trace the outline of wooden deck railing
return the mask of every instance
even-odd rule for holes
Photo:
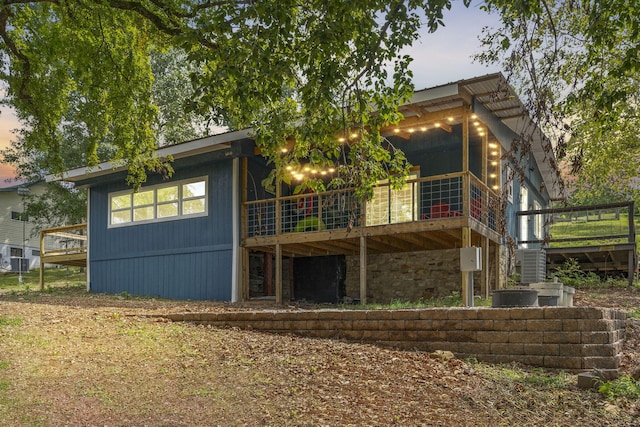
[[[87,230],[87,224],[78,224],[76,225],[59,227],[42,230],[40,234],[40,288],[44,289],[44,274],[45,264],[56,264],[78,266],[86,267],[87,259],[87,243],[88,239]]]

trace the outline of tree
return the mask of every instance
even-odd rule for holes
[[[573,174],[577,177],[575,187],[600,192],[602,196],[614,194],[631,194],[638,185],[637,178],[640,174],[640,141],[636,130],[640,124],[640,3],[631,0],[531,1],[487,0],[485,9],[500,13],[502,26],[497,29],[486,29],[484,38],[485,50],[477,57],[486,62],[502,61],[513,82],[518,85],[528,107],[540,125],[556,138],[555,148],[559,158],[567,161]]]
[[[163,52],[152,51],[150,56],[153,74],[153,82],[151,90],[152,99],[158,110],[156,120],[152,125],[155,130],[160,145],[174,143],[205,136],[208,132],[206,118],[187,110],[190,83],[187,66],[181,60],[183,56],[170,49]],[[86,209],[87,197],[86,192],[61,183],[54,182],[49,184],[43,195],[29,195],[25,202],[27,214],[34,225],[33,232],[38,232],[43,228],[68,224],[80,223],[86,221]],[[85,166],[87,162],[86,152],[93,142],[79,116],[83,107],[81,100],[77,97],[71,97],[65,123],[60,127],[60,139],[65,142],[60,145],[60,154],[65,170]],[[0,152],[3,162],[13,165],[16,172],[16,180],[34,183],[44,180],[47,173],[47,153],[25,143],[25,137],[29,133],[23,129],[9,147]],[[95,153],[99,162],[109,160],[115,153],[115,143],[107,133],[97,144]]]
[[[234,128],[253,127],[257,144],[275,168],[274,179],[288,179],[282,165],[305,161],[321,165],[342,160],[342,176],[333,183],[356,185],[361,198],[370,196],[372,184],[394,171],[401,180],[408,168],[405,157],[380,136],[380,127],[400,120],[398,106],[412,95],[411,73],[406,69],[412,58],[397,53],[416,39],[424,21],[430,32],[442,24],[442,10],[450,7],[450,0],[390,0],[344,1],[269,0],[261,1],[227,0],[208,2],[197,0],[113,0],[108,2],[101,0],[7,0],[0,7],[0,37],[5,71],[1,76],[9,85],[7,102],[15,107],[27,130],[23,133],[25,147],[43,152],[43,165],[53,174],[64,170],[62,127],[72,119],[89,140],[84,155],[87,165],[98,163],[100,146],[107,144],[111,159],[129,166],[129,181],[136,186],[145,180],[146,173],[166,164],[152,156],[157,139],[158,109],[151,95],[153,77],[150,52],[171,46],[181,50],[192,71],[190,77],[194,90],[188,110],[205,115],[211,123],[224,123]],[[320,188],[321,181],[308,184]],[[342,141],[351,139],[348,148]]]
[[[152,94],[152,101],[159,108],[155,124],[153,126],[157,136],[157,145],[162,146],[182,142],[206,136],[212,132],[212,125],[206,116],[200,115],[190,108],[191,100],[191,83],[190,74],[196,71],[194,65],[188,62],[185,54],[181,51],[174,49],[169,49],[163,52],[151,51],[151,66],[153,75]]]

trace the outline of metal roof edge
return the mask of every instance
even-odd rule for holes
[[[187,157],[228,148],[228,143],[249,138],[253,129],[248,128],[241,130],[222,133],[159,148],[156,152],[157,157],[167,157],[171,156],[175,159]],[[103,162],[97,165],[81,167],[68,170],[59,174],[50,174],[45,177],[46,182],[59,181],[63,181],[74,182],[119,172],[123,171],[127,169],[126,165],[112,162]]]

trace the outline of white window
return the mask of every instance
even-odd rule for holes
[[[136,192],[129,190],[109,194],[109,227],[114,227],[202,216],[207,216],[207,176],[198,178],[143,188]]]
[[[519,217],[520,225],[520,241],[525,241],[529,240],[528,217],[522,216]],[[521,187],[520,192],[520,211],[524,211],[528,210],[528,189],[525,187]],[[521,244],[520,247],[527,248],[529,244]]]
[[[534,218],[534,234],[537,240],[538,239],[543,239],[543,215],[541,214],[536,214]],[[542,208],[539,202],[538,201],[534,201],[534,210],[541,210]]]
[[[378,186],[374,187],[374,194],[372,199],[367,202],[366,221],[366,226],[380,225],[405,222],[409,222],[417,219],[418,206],[417,185],[415,182],[408,182],[402,189],[395,190],[390,187],[387,179],[378,183]],[[413,174],[408,177],[409,181],[417,179],[417,175]]]

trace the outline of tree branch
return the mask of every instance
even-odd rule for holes
[[[3,7],[0,11],[0,36],[9,50],[23,65],[23,78],[21,79],[21,83],[17,93],[18,98],[32,105],[32,98],[27,89],[28,83],[31,77],[31,64],[29,59],[16,45],[7,32],[8,21],[11,14],[9,8]]]

